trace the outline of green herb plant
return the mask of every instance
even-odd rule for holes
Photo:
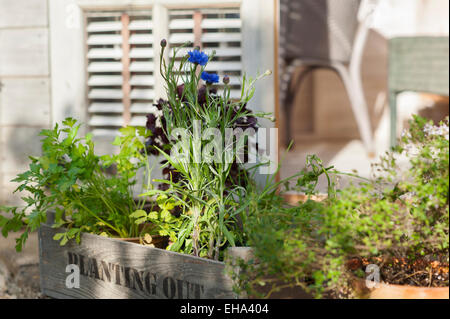
[[[171,167],[175,173],[182,177],[176,182],[172,178],[156,181],[166,185],[165,190],[153,189],[141,195],[151,197],[166,196],[183,206],[179,218],[181,227],[168,249],[211,259],[220,259],[224,248],[243,243],[242,232],[239,226],[240,216],[236,209],[237,204],[234,196],[241,186],[237,182],[229,183],[232,168],[238,157],[236,145],[246,145],[247,136],[218,143],[211,141],[211,137],[205,138],[203,134],[213,127],[219,131],[223,141],[228,128],[235,128],[248,117],[266,117],[266,114],[254,114],[245,108],[255,92],[254,84],[257,79],[243,79],[241,97],[237,100],[230,99],[231,89],[226,80],[223,94],[217,94],[213,84],[207,81],[216,77],[207,74],[206,86],[201,86],[201,78],[205,76],[208,61],[212,60],[214,55],[209,56],[198,50],[190,51],[191,56],[202,58],[195,62],[187,55],[178,60],[177,55],[181,48],[174,48],[172,59],[167,63],[164,58],[165,42],[162,46],[160,64],[161,74],[165,81],[167,96],[167,101],[161,105],[164,134],[170,142],[166,148],[154,147],[166,160],[164,167]],[[182,158],[175,156],[170,152],[180,139],[176,132],[181,130],[185,133],[178,145],[182,145],[181,152]],[[213,143],[215,153],[204,150]],[[219,160],[207,160],[205,155],[214,157]]]
[[[405,268],[393,276],[380,279],[385,280],[395,279],[396,283],[418,284],[410,279],[417,274],[407,273],[406,268],[423,260],[434,260],[448,265],[449,231],[449,152],[448,119],[435,126],[427,120],[416,116],[410,123],[410,129],[404,134],[398,146],[385,154],[373,168],[374,176],[369,180],[360,179],[347,187],[337,190],[333,183],[333,178],[329,179],[328,198],[320,202],[308,200],[294,207],[287,205],[282,198],[282,193],[249,192],[254,196],[246,225],[249,236],[248,244],[253,248],[255,257],[252,263],[241,263],[243,270],[238,277],[240,288],[253,295],[269,297],[272,293],[286,287],[298,287],[317,297],[355,297],[351,284],[355,276],[365,277],[366,273],[350,273],[347,263],[353,258],[380,261],[379,266],[383,269],[390,266],[393,260],[401,260]],[[309,161],[309,167],[299,179],[298,184],[310,196],[320,172],[333,177],[340,173],[331,168],[324,168],[320,161]],[[428,271],[424,277],[429,277]]]
[[[16,232],[23,229],[23,233],[16,241],[16,249],[20,252],[30,232],[34,231],[47,221],[47,213],[52,210],[55,214],[53,226],[64,230],[53,237],[63,245],[73,238],[79,243],[82,231],[110,237],[118,237],[125,238],[139,236],[141,231],[131,213],[143,208],[144,201],[134,201],[132,188],[136,181],[138,169],[145,165],[145,154],[139,153],[143,148],[142,136],[148,135],[144,128],[129,127],[122,129],[122,135],[113,143],[121,148],[118,155],[100,157],[94,154],[94,145],[90,133],[82,138],[77,137],[80,126],[73,118],[67,118],[61,129],[57,123],[53,129],[41,130],[42,142],[42,155],[38,157],[30,157],[31,162],[27,171],[17,176],[13,181],[19,183],[16,192],[26,192],[27,196],[22,198],[26,204],[24,207],[2,207],[3,210],[12,214],[11,219],[0,215],[0,226],[5,237],[12,231]],[[116,166],[118,173],[113,175],[106,174],[106,168],[110,166]]]

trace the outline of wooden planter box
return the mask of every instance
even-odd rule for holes
[[[63,246],[53,239],[54,234],[61,232],[46,225],[42,225],[39,231],[39,244],[41,287],[42,294],[56,298],[122,298],[145,299],[201,299],[205,298],[226,299],[239,297],[233,292],[233,282],[226,273],[225,263],[219,262],[145,246],[90,234],[81,234],[81,244],[72,241]],[[67,277],[73,273],[69,269],[66,273],[66,267],[70,264],[78,265],[80,272],[80,288],[67,288],[66,283]]]
[[[81,244],[72,241],[61,247],[58,241],[53,240],[54,235],[62,231],[48,226],[53,224],[54,214],[50,212],[47,217],[47,224],[42,225],[38,232],[39,240],[40,274],[41,291],[44,295],[55,298],[97,299],[104,298],[155,299],[227,299],[248,298],[253,296],[239,295],[232,291],[234,283],[228,274],[230,270],[224,262],[220,262],[141,245],[117,239],[103,237],[91,234],[83,233],[81,237]],[[303,299],[312,297],[300,289],[294,288],[289,288],[273,294],[272,299]],[[248,247],[236,247],[228,249],[227,256],[233,260],[240,259],[247,261],[253,258],[252,249]],[[68,276],[72,275],[71,270],[67,270],[67,265],[76,264],[80,271],[80,288],[67,288],[66,283]],[[234,273],[241,270],[237,267],[233,267]],[[268,293],[263,288],[260,293]]]

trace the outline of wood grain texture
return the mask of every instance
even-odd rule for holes
[[[225,264],[205,259],[144,246],[89,234],[83,234],[79,245],[72,241],[65,246],[61,246],[52,238],[58,231],[44,224],[39,231],[40,266],[41,278],[41,289],[44,294],[56,298],[104,298],[159,299],[199,299],[210,298],[219,299],[236,297],[232,290],[232,281],[225,273]],[[67,264],[77,264],[80,269],[80,288],[67,288],[65,284],[67,276],[71,273],[66,273]]]
[[[1,132],[0,147],[0,160],[2,163],[2,173],[8,173],[15,174],[19,172],[23,172],[28,169],[30,161],[28,156],[40,156],[41,152],[41,142],[42,136],[38,135],[41,130],[49,127],[43,126],[16,126],[12,125],[10,126],[0,127]]]
[[[1,104],[0,111],[0,126],[18,125],[19,126],[25,125],[32,126],[46,126],[50,125],[50,81],[48,77],[41,77],[37,78],[6,78],[1,80],[3,86],[0,93]]]
[[[24,76],[49,76],[48,49],[48,29],[43,27],[42,28],[24,29],[4,29],[0,30],[0,76],[3,77],[11,76],[15,77]]]
[[[34,27],[39,26],[43,27],[47,25],[47,0],[0,0],[0,28]]]

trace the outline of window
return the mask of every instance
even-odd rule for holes
[[[191,42],[209,54],[215,51],[215,57],[208,65],[208,71],[219,74],[221,78],[225,75],[230,76],[230,84],[232,87],[231,98],[240,98],[240,81],[243,69],[242,62],[242,37],[241,30],[242,24],[239,8],[228,8],[226,9],[218,9],[170,10],[169,27],[169,43],[172,47],[182,45],[187,42]]]
[[[153,30],[159,27],[152,24],[152,12],[147,10],[121,12],[117,11],[104,12],[90,11],[86,13],[87,74],[88,125],[95,138],[104,138],[108,140],[116,135],[120,127],[128,125],[143,126],[146,121],[145,114],[154,111],[153,102],[160,97],[155,95],[155,73],[159,71],[159,46],[156,53],[153,47],[154,42]],[[240,79],[242,75],[242,43],[240,11],[237,7],[222,9],[175,9],[169,10],[168,40],[171,47],[177,47],[189,42],[194,45],[183,50],[192,50],[194,46],[199,46],[210,55],[215,50],[215,57],[208,65],[208,71],[217,73],[222,77],[226,75],[230,76],[231,98],[240,98]]]
[[[152,112],[152,104],[155,98],[154,85],[155,81],[154,74],[155,70],[152,31],[153,27],[150,11],[139,11],[137,12],[105,12],[101,13],[89,12],[86,18],[87,69],[88,79],[88,125],[94,137],[113,136],[117,133],[118,128],[128,125],[145,125],[145,114]]]
[[[241,79],[245,71],[250,77],[263,73],[268,69],[274,69],[275,14],[274,7],[276,0],[154,0],[150,1],[134,0],[49,0],[52,98],[52,122],[60,122],[70,115],[87,124],[83,128],[92,132],[97,143],[96,149],[100,154],[110,153],[113,148],[110,144],[120,127],[127,125],[144,125],[146,121],[145,115],[153,111],[155,100],[165,96],[164,84],[159,73],[159,44],[162,38],[166,38],[171,46],[178,46],[188,41],[208,52],[216,50],[216,57],[208,64],[208,71],[230,76],[232,87],[232,95],[236,98],[240,96]],[[248,107],[258,111],[275,112],[274,76],[258,82],[255,95]],[[274,125],[268,122],[266,126]]]

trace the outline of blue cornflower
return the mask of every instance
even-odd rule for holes
[[[209,73],[208,73],[204,71],[201,75],[201,79],[208,83],[208,84],[217,83],[219,82],[219,76],[217,74]]]
[[[207,54],[198,50],[188,51],[189,58],[188,59],[189,62],[203,66],[208,62],[209,58]]]

